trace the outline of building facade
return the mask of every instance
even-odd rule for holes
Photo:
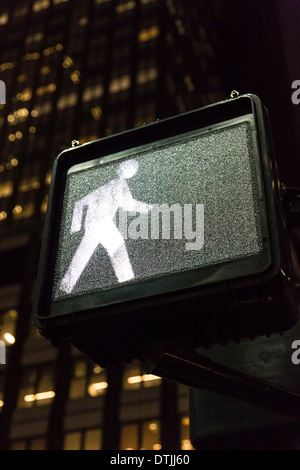
[[[143,374],[138,363],[103,369],[88,360],[71,347],[56,349],[39,335],[30,318],[40,243],[54,158],[75,139],[81,143],[136,127],[222,99],[225,95],[215,61],[217,42],[212,26],[220,13],[218,2],[212,2],[210,7],[192,2],[145,0],[19,0],[0,3],[0,77],[6,85],[7,102],[0,109],[0,261],[1,265],[0,296],[1,339],[6,347],[6,364],[0,366],[0,412],[1,444],[4,449],[131,449],[190,448],[188,420],[188,391],[186,387],[164,382],[160,378]]]

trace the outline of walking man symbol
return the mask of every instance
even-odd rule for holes
[[[134,279],[134,274],[127,251],[124,239],[117,227],[114,220],[117,210],[121,208],[126,211],[149,212],[152,207],[151,205],[134,199],[130,191],[127,180],[133,177],[138,171],[138,163],[135,159],[131,159],[120,164],[118,171],[118,177],[105,184],[79,200],[75,203],[73,213],[71,227],[71,233],[80,231],[82,227],[83,211],[87,208],[84,223],[84,235],[66,272],[60,284],[60,289],[67,293],[71,293],[97,247],[100,243],[107,252],[119,283],[125,282]]]

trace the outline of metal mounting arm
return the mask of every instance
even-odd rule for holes
[[[283,201],[288,225],[290,230],[292,230],[296,228],[300,228],[300,188],[289,187],[283,184],[282,183],[281,187],[283,194]]]
[[[159,342],[155,342],[146,349],[142,363],[144,371],[188,386],[199,390],[205,389],[256,405],[300,419],[300,395],[288,390],[272,384],[264,380],[255,378],[225,366],[213,362],[208,358],[198,354],[194,351],[187,350],[181,351],[171,345],[166,345]]]

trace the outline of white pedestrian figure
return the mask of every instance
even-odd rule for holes
[[[128,186],[127,180],[133,177],[138,172],[138,163],[135,159],[131,159],[120,164],[118,171],[118,177],[105,184],[79,200],[75,203],[73,213],[71,227],[71,233],[77,232],[81,230],[82,224],[83,212],[85,207],[87,208],[84,223],[84,235],[70,264],[60,284],[60,289],[70,294],[97,247],[100,243],[105,248],[110,258],[116,277],[120,283],[134,279],[134,275],[127,251],[124,239],[122,236],[115,223],[115,216],[118,209],[121,208],[126,211],[147,212],[151,210],[152,206],[146,203],[135,200],[132,195]]]

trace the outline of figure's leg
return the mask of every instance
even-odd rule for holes
[[[81,275],[89,261],[96,248],[99,243],[97,239],[89,234],[85,234],[62,280],[59,288],[67,293],[71,293],[74,287]]]
[[[100,236],[99,235],[100,242],[106,250],[110,258],[114,271],[119,282],[124,282],[135,278],[126,247],[125,242],[122,236],[115,225],[111,222],[106,224],[106,229],[104,233],[102,232]]]
[[[127,251],[126,247],[124,242],[117,250],[114,254],[110,256],[111,262],[117,278],[120,283],[134,279],[134,274],[132,268]]]

